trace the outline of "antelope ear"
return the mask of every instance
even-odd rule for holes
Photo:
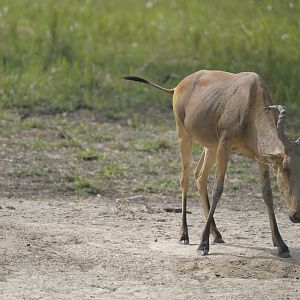
[[[282,164],[283,158],[283,156],[279,154],[268,154],[266,155],[256,156],[255,159],[264,164],[270,165],[272,168],[276,170],[279,164]]]

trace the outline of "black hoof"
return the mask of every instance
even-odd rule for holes
[[[213,244],[218,244],[225,243],[223,239],[221,238],[223,237],[220,237],[216,238],[213,242]]]
[[[188,245],[189,243],[189,237],[187,232],[185,231],[183,231],[180,235],[179,243],[182,245]]]
[[[205,256],[208,255],[209,250],[209,246],[208,242],[201,242],[197,249],[197,254],[201,256]]]
[[[189,243],[189,239],[181,239],[179,242],[179,244],[184,245],[188,245]]]
[[[208,255],[208,251],[209,253],[208,249],[197,249],[197,254],[200,256],[204,256]]]
[[[278,253],[279,257],[285,258],[289,258],[291,257],[290,255],[289,248],[285,245],[281,247],[278,247]]]
[[[279,251],[279,256],[282,258],[291,258],[291,256],[289,252],[284,252],[280,253]]]

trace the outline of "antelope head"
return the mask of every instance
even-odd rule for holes
[[[277,155],[273,155],[269,156],[268,162],[277,173],[277,183],[280,191],[288,205],[289,217],[292,222],[296,223],[300,223],[300,138],[295,141],[293,141],[287,137],[284,131],[284,126],[286,111],[286,107],[281,105],[276,105],[272,106],[267,106],[266,109],[267,111],[274,110],[279,112],[277,124],[277,133],[280,140],[284,147],[284,153]]]

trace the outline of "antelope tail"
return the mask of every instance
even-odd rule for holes
[[[133,76],[126,76],[124,77],[123,78],[123,79],[128,80],[135,81],[147,84],[152,86],[160,90],[170,94],[173,94],[175,90],[175,88],[171,89],[164,88],[160,86],[142,78]]]

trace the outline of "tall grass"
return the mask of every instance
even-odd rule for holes
[[[0,107],[5,108],[15,108],[28,111],[51,112],[84,108],[92,109],[111,117],[121,117],[136,110],[145,109],[154,106],[169,107],[171,101],[169,97],[147,88],[135,87],[119,79],[124,75],[132,74],[146,77],[171,88],[182,78],[188,74],[200,69],[218,69],[236,72],[243,71],[254,71],[260,73],[268,83],[275,102],[286,103],[293,109],[300,111],[299,97],[300,67],[300,5],[299,1],[233,0],[224,1],[216,0],[175,0],[171,1],[157,0],[39,0],[0,0]]]

